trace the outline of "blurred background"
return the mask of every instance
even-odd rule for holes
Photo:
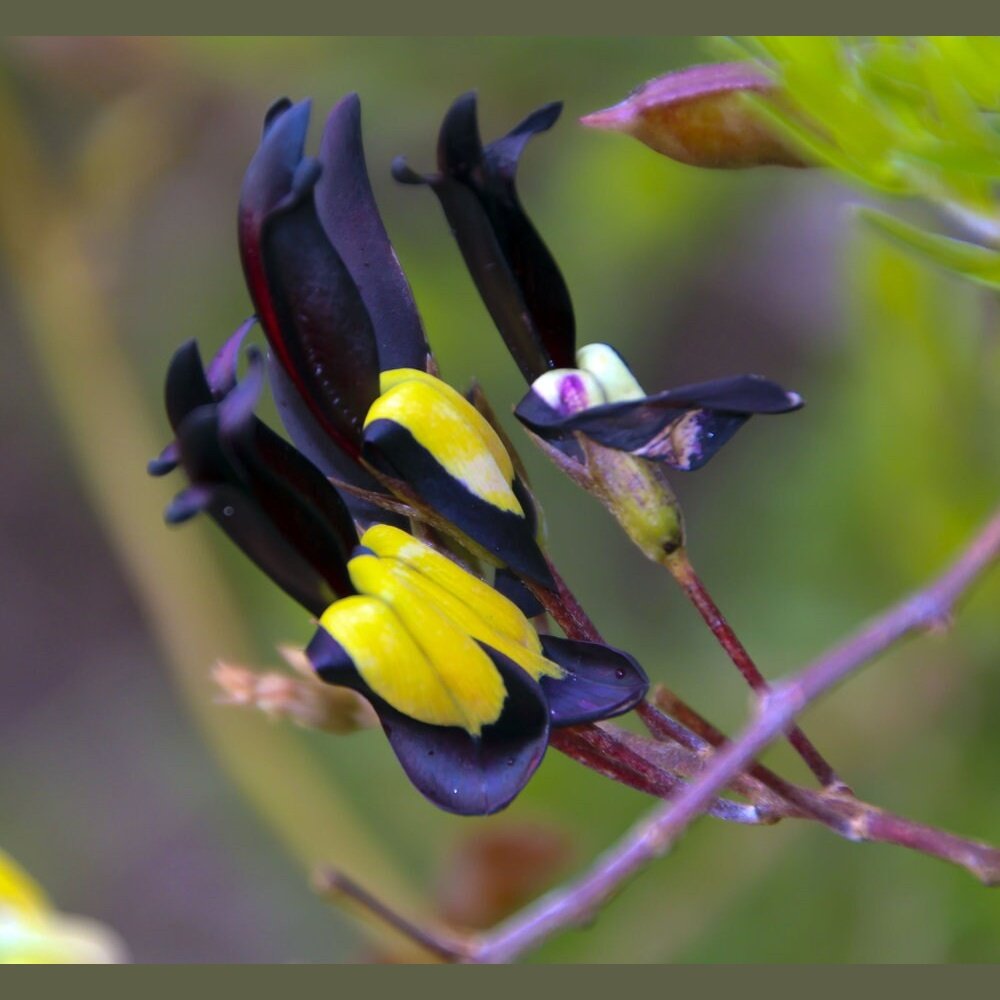
[[[398,152],[429,169],[441,115],[458,93],[478,89],[484,137],[496,137],[542,102],[565,100],[562,122],[530,146],[520,170],[520,194],[574,293],[580,343],[606,339],[621,348],[648,390],[737,372],[758,371],[802,392],[809,405],[791,417],[753,420],[706,470],[674,479],[687,516],[693,562],[767,675],[787,673],[944,564],[1000,497],[1000,346],[996,298],[899,252],[855,225],[849,206],[861,198],[823,171],[699,171],[669,162],[628,138],[580,129],[578,116],[617,101],[642,80],[713,55],[698,39],[142,39],[8,39],[0,52],[0,324],[0,554],[0,844],[46,886],[59,908],[103,920],[120,932],[136,962],[349,962],[405,954],[309,889],[309,871],[320,861],[338,865],[409,912],[491,921],[517,896],[515,880],[534,893],[585,865],[650,804],[553,752],[510,810],[484,821],[438,813],[409,786],[380,734],[319,735],[216,704],[207,673],[216,659],[276,667],[275,643],[307,641],[311,624],[206,524],[168,530],[161,511],[181,480],[150,481],[143,466],[168,438],[160,387],[169,355],[190,336],[209,352],[250,313],[234,239],[237,193],[266,108],[276,96],[314,97],[314,144],[327,109],[348,90],[361,93],[368,164],[379,203],[446,377],[459,386],[476,374],[505,416],[524,387],[477,297],[432,194],[392,183],[387,167]],[[892,847],[851,845],[803,822],[750,830],[702,820],[671,855],[626,889],[591,928],[559,936],[530,960],[575,962],[987,962],[1000,957],[1000,899],[962,871]],[[976,591],[952,632],[906,644],[809,712],[804,727],[860,795],[892,810],[981,839],[999,841],[1000,578]],[[749,704],[740,679],[662,570],[644,562],[598,505],[557,475],[511,423],[547,513],[555,560],[607,637],[723,727],[738,727]],[[767,760],[805,781],[799,762],[777,747]]]

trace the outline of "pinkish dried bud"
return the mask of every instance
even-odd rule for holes
[[[273,672],[259,673],[241,666],[220,662],[214,668],[212,678],[220,692],[219,701],[224,704],[255,708],[272,718],[290,720],[303,727],[341,734],[377,725],[377,719],[368,703],[359,695],[352,691],[323,684],[308,675],[301,679]]]
[[[797,151],[775,132],[744,98],[746,94],[774,95],[777,89],[771,80],[748,63],[717,63],[690,67],[652,79],[635,90],[623,102],[579,119],[587,127],[628,133],[661,154],[688,165],[715,168],[742,168],[761,165],[807,166]]]

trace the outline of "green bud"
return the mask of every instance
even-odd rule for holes
[[[637,458],[627,453],[606,448],[579,434],[587,469],[595,492],[635,545],[652,561],[661,562],[664,555],[669,555],[684,546],[684,534],[682,512],[660,464]]]

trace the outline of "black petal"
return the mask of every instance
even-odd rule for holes
[[[383,487],[356,459],[349,455],[328,435],[324,433],[309,408],[280,364],[269,353],[267,367],[271,391],[281,422],[296,448],[325,475],[373,493],[382,493],[388,495]],[[365,526],[378,522],[405,527],[406,519],[345,491],[343,498],[354,520]]]
[[[257,322],[257,317],[253,316],[246,321],[231,335],[225,341],[205,370],[205,376],[214,398],[220,399],[234,389],[237,383],[237,374],[239,357],[243,342],[246,336]]]
[[[495,590],[514,604],[526,617],[531,618],[544,613],[544,607],[538,599],[524,583],[506,567],[501,567],[496,570],[493,585]]]
[[[575,325],[569,292],[554,260],[523,209],[516,192],[515,175],[518,160],[530,136],[549,129],[560,115],[561,103],[549,104],[533,113],[503,138],[483,148],[477,122],[475,93],[467,93],[456,100],[443,120],[438,143],[439,174],[423,177],[412,171],[401,157],[393,163],[393,175],[402,183],[428,183],[438,196],[466,264],[484,302],[521,371],[529,382],[550,368],[574,366]]]
[[[198,345],[194,340],[189,340],[180,346],[174,354],[169,364],[165,383],[164,400],[169,423],[175,432],[186,417],[196,408],[213,403],[214,398],[206,376]]]
[[[449,474],[426,448],[417,442],[409,430],[388,419],[376,419],[365,428],[363,455],[374,467],[409,484],[420,499],[463,533],[517,573],[552,589],[555,585],[545,559],[534,536],[531,519],[494,506],[475,494],[463,483]]]
[[[542,690],[532,678],[500,653],[484,646],[502,675],[508,693],[499,719],[475,738],[460,728],[428,725],[404,715],[374,694],[358,675],[345,651],[325,630],[319,629],[305,652],[322,680],[354,688],[370,702],[378,715],[391,746],[411,782],[430,801],[446,811],[462,815],[488,815],[503,809],[516,797],[540,764],[548,744],[549,716]]]
[[[356,94],[349,94],[338,103],[329,116],[321,142],[320,159],[323,168],[315,193],[318,215],[328,237],[354,279],[372,321],[377,342],[380,370],[406,367],[425,371],[430,353],[410,287],[390,242],[375,202],[366,167],[362,141],[360,103]]]
[[[543,677],[540,683],[548,701],[553,728],[597,721],[625,713],[635,707],[644,697],[650,683],[641,666],[628,653],[602,644],[542,635],[541,639],[544,655],[561,666],[568,673],[561,679]]]
[[[378,355],[371,321],[353,278],[327,236],[317,214],[314,191],[321,169],[319,163],[302,157],[309,112],[308,101],[280,111],[269,119],[261,145],[246,172],[240,203],[240,243],[246,281],[257,312],[272,349],[323,430],[348,454],[357,455],[361,424],[369,406],[378,395]]]
[[[265,221],[262,242],[264,265],[274,322],[266,331],[272,348],[324,429],[348,452],[356,454],[364,417],[378,394],[378,356],[372,324],[354,280],[326,236],[316,214],[313,191],[316,175],[304,174],[285,203],[274,210]]]
[[[147,468],[148,473],[153,476],[163,476],[174,470],[179,462],[179,451],[176,441],[172,441],[166,445],[158,456],[148,461]]]
[[[196,491],[194,498],[188,490],[168,508],[168,514],[175,518],[201,509],[208,513],[239,548],[281,588],[313,614],[320,615],[330,603],[334,594],[324,579],[279,531],[271,518],[249,492],[244,481],[220,442],[217,407],[209,404],[190,413],[179,429],[178,440],[182,461]],[[200,502],[196,509],[192,501],[195,497]]]
[[[640,399],[600,405],[563,417],[533,391],[528,393],[515,409],[515,415],[530,429],[548,440],[558,441],[578,431],[606,447],[624,451],[686,471],[697,469],[706,463],[754,413],[775,414],[793,411],[804,404],[799,396],[760,376],[744,375],[672,389]]]
[[[284,537],[324,578],[336,594],[345,595],[354,592],[345,567],[357,540],[352,518],[343,500],[321,472],[291,445],[256,418],[254,411],[263,383],[263,361],[254,351],[245,379],[218,407],[220,439],[236,460],[247,490]]]
[[[205,370],[203,366],[199,350],[195,340],[189,340],[176,351],[169,365],[165,388],[165,404],[170,424],[175,431],[186,416],[196,408],[222,398],[236,386],[238,357],[243,340],[256,321],[252,317],[228,338]],[[162,476],[174,470],[179,462],[179,452],[176,442],[170,442],[159,455],[150,461],[147,468],[152,476]]]

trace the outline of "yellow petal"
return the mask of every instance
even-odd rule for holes
[[[423,597],[432,605],[449,618],[454,625],[473,638],[488,645],[511,659],[536,680],[542,676],[563,677],[563,671],[559,666],[546,659],[540,652],[540,643],[535,635],[535,649],[520,643],[493,628],[472,608],[457,597],[439,585],[398,560],[384,558],[381,563],[401,582]]]
[[[389,704],[415,719],[437,725],[457,725],[474,735],[499,718],[506,696],[506,687],[496,667],[480,646],[422,594],[402,580],[376,557],[364,555],[351,560],[348,566],[352,582],[361,594],[378,599],[390,608],[400,625],[394,631],[393,648],[384,648],[377,624],[362,625],[355,633],[361,641],[355,642],[364,664],[354,657],[354,648],[341,641],[364,678]],[[357,598],[348,598],[331,606],[323,620],[344,614],[335,610]],[[402,633],[422,655],[422,661],[414,656]],[[381,620],[385,627],[392,623],[383,616]],[[366,656],[362,647],[367,644],[371,652]]]
[[[38,884],[4,852],[0,850],[0,909],[7,908],[17,911],[22,916],[31,918],[40,917],[50,908],[44,892]]]
[[[410,431],[416,441],[430,453],[448,474],[495,507],[524,516],[524,512],[511,487],[515,476],[511,460],[497,434],[477,410],[455,390],[431,376],[409,369],[398,369],[383,374],[383,391],[366,415],[365,426],[380,418],[390,420]]]
[[[510,638],[529,649],[540,651],[541,647],[535,629],[518,608],[493,588],[433,548],[396,527],[379,524],[369,528],[362,537],[361,544],[381,557],[400,560],[440,587],[460,600],[482,618],[490,628]]]

